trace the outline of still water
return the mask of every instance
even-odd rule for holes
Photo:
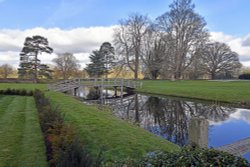
[[[128,121],[141,127],[157,135],[181,146],[184,146],[190,143],[195,143],[202,147],[217,147],[222,146],[236,142],[242,139],[249,138],[250,136],[250,110],[248,109],[231,107],[227,105],[223,105],[206,102],[196,102],[188,100],[168,98],[166,97],[158,97],[139,94],[134,94],[119,98],[105,99],[101,102],[111,106],[114,115],[126,121]],[[86,98],[98,98],[93,91],[83,89],[77,94],[80,96]],[[250,152],[243,155],[250,163]],[[115,94],[111,91],[106,91],[109,98]]]

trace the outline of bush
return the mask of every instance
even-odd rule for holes
[[[239,77],[239,79],[245,79],[249,80],[250,78],[250,74],[241,74]]]
[[[80,141],[76,136],[76,131],[72,125],[66,124],[64,123],[63,118],[60,114],[57,108],[52,108],[48,99],[44,95],[41,91],[35,89],[34,97],[39,115],[40,125],[43,133],[46,146],[46,152],[48,161],[50,166],[54,167],[55,166],[66,167],[75,166],[75,167],[79,166],[83,166],[87,167],[92,165],[92,160],[88,153],[83,147]]]
[[[28,96],[33,96],[33,91],[28,91],[24,89],[19,90],[21,89],[12,89],[8,88],[4,90],[0,90],[0,94],[9,95],[13,95]]]
[[[100,98],[100,93],[103,93],[99,91],[101,90],[95,89],[90,89],[88,94],[86,98],[89,100],[95,100]]]
[[[125,162],[118,162],[113,166],[118,166],[122,167],[127,165],[128,166],[141,167],[143,166],[148,167],[155,166],[159,167],[163,167],[168,166],[166,167],[185,166],[200,166],[204,167],[217,166],[232,166],[249,167],[247,160],[243,159],[244,158],[234,156],[228,153],[222,152],[212,149],[203,149],[197,148],[185,147],[179,152],[171,153],[165,152],[167,153],[159,152],[152,152],[150,153],[145,157],[139,160],[128,160]]]
[[[79,144],[80,142],[77,137],[71,143],[65,150],[61,152],[60,157],[59,163],[56,165],[59,167],[73,167],[77,166],[81,167],[90,166],[92,165],[92,159],[88,152],[80,145]],[[100,166],[99,164],[98,166]]]

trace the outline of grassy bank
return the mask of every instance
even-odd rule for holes
[[[233,81],[229,82],[213,81],[193,81],[189,80],[181,81],[172,81],[152,80],[143,81],[143,87],[137,90],[140,92],[163,95],[176,96],[188,98],[193,98],[197,99],[217,101],[233,103],[238,104],[242,104],[250,106],[250,81]]]
[[[175,145],[150,133],[145,130],[135,126],[127,123],[114,117],[112,114],[107,111],[102,111],[94,106],[89,106],[85,105],[79,101],[60,93],[46,92],[46,96],[50,98],[54,106],[60,106],[60,110],[65,114],[66,121],[71,123],[76,126],[84,142],[86,147],[90,150],[93,155],[97,155],[102,150],[103,155],[106,160],[116,160],[123,159],[129,157],[138,158],[150,151],[158,150],[173,151],[179,150],[179,148]]]
[[[47,165],[45,153],[45,148],[38,119],[37,111],[36,111],[33,97],[17,96],[0,96],[0,166],[21,166],[30,167],[37,166],[42,167]]]

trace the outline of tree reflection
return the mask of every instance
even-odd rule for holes
[[[123,99],[123,103],[115,103],[114,108],[114,113],[121,118],[127,120],[136,124],[146,129],[155,134],[160,136],[181,146],[186,145],[189,140],[198,141],[205,146],[207,141],[208,134],[208,121],[217,122],[223,121],[229,118],[230,114],[237,111],[233,108],[222,106],[215,104],[187,102],[187,101],[145,96],[135,94],[135,95],[128,97],[130,98]],[[200,142],[201,138],[205,143]],[[199,137],[196,140],[195,137]]]
[[[148,126],[148,129],[153,132],[155,130],[157,130],[157,134],[177,144],[182,146],[186,144],[188,137],[187,125],[188,119],[187,115],[185,113],[183,102],[183,101],[172,100],[166,99],[160,99],[156,97],[149,97],[147,101],[146,109],[154,119],[154,125]]]

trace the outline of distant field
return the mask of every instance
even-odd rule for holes
[[[190,98],[195,98],[199,99],[208,100],[228,102],[240,104],[246,104],[250,107],[250,81],[229,81],[225,82],[219,81],[193,81],[189,80],[177,81],[150,80],[146,81],[143,81],[143,87],[137,91],[142,92],[155,94],[164,95],[176,96]]]
[[[35,106],[33,97],[15,96],[0,96],[0,166],[3,167],[15,166],[32,167],[43,167],[47,166],[45,151],[45,147],[38,119],[37,111],[35,110]]]
[[[33,90],[35,89],[46,90],[48,89],[47,84],[40,84],[24,83],[0,83],[0,89],[5,89],[9,88],[14,89],[20,89]]]

